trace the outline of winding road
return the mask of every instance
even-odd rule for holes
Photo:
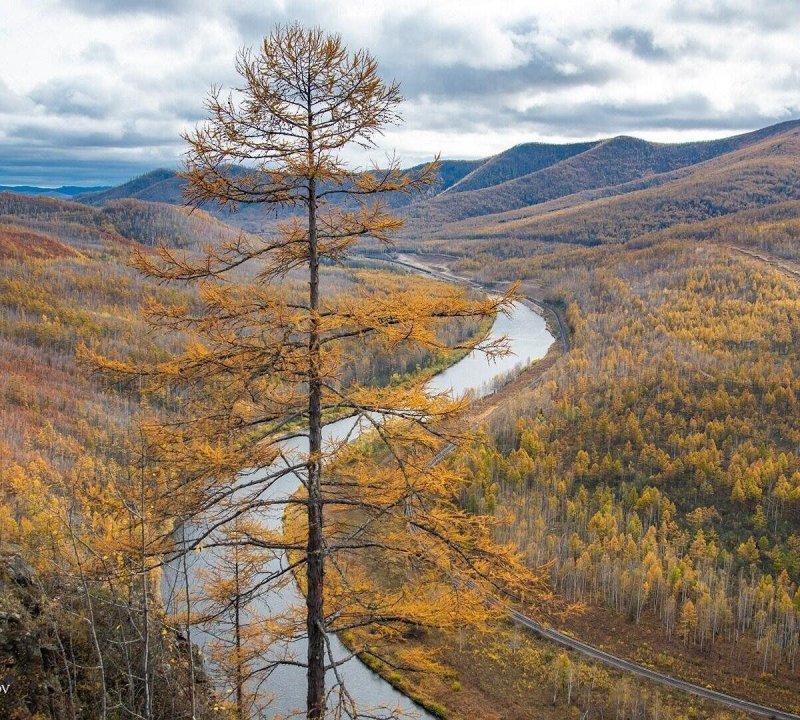
[[[509,610],[510,617],[514,623],[546,639],[606,665],[652,681],[668,687],[689,693],[747,713],[778,720],[800,720],[800,716],[774,708],[764,706],[675,678],[618,657],[544,626],[531,618],[514,610]]]
[[[758,252],[738,246],[730,245],[727,247],[734,252],[748,256],[772,267],[781,273],[795,280],[800,280],[800,269],[797,265],[786,259],[779,258],[764,251]]]

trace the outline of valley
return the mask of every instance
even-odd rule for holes
[[[462,479],[454,502],[467,516],[495,518],[494,540],[513,549],[547,589],[522,610],[530,618],[623,659],[610,669],[526,634],[501,618],[480,629],[425,628],[374,635],[352,628],[347,644],[369,648],[382,675],[444,717],[528,717],[725,718],[735,710],[630,678],[625,662],[786,712],[798,714],[800,631],[800,384],[800,300],[800,124],[790,122],[718,141],[662,145],[625,137],[568,145],[525,144],[481,161],[442,161],[436,182],[418,199],[403,196],[388,202],[406,221],[392,248],[370,240],[344,263],[324,267],[323,284],[334,310],[352,312],[349,297],[369,297],[393,308],[397,298],[451,299],[453,285],[469,281],[471,297],[512,287],[542,307],[557,345],[542,361],[497,383],[497,394],[475,401],[463,420],[475,431],[441,461],[442,471]],[[48,646],[72,633],[74,664],[91,666],[95,644],[106,643],[108,663],[124,668],[125,631],[105,624],[99,640],[71,626],[85,611],[82,587],[109,562],[93,548],[112,546],[125,567],[135,563],[132,541],[118,542],[124,528],[137,528],[161,543],[161,530],[136,519],[132,482],[146,454],[128,428],[144,412],[164,417],[179,405],[171,395],[153,396],[123,381],[106,382],[85,363],[95,353],[119,362],[160,363],[190,347],[190,330],[178,323],[161,333],[138,309],[146,296],[159,307],[200,308],[203,291],[188,283],[165,284],[128,266],[130,252],[157,259],[159,245],[190,263],[210,247],[223,253],[289,221],[291,212],[267,214],[255,204],[234,213],[212,205],[189,212],[183,205],[183,178],[161,169],[118,187],[58,199],[0,192],[0,341],[3,347],[0,387],[2,534],[6,557],[19,553],[39,577],[43,593],[71,596],[68,620],[55,609],[30,620]],[[343,344],[342,374],[335,391],[362,386],[407,393],[461,358],[470,340],[487,332],[485,320],[451,318],[436,325],[435,349],[398,348],[393,341]],[[180,671],[155,689],[161,703],[187,703],[185,674],[195,670],[182,644],[191,633],[179,610],[159,616],[166,640],[152,639],[165,664],[178,652]],[[292,308],[305,291],[300,274],[287,273],[276,301]],[[77,508],[93,519],[82,527],[84,550],[68,550]],[[88,671],[63,674],[62,687],[89,685],[88,696],[100,697]],[[115,594],[130,591],[123,582],[104,599],[99,589],[88,609],[113,608]],[[197,717],[226,718],[212,699]],[[248,288],[257,276],[242,270],[234,283]],[[424,669],[403,670],[410,657]],[[371,586],[353,565],[353,577]],[[135,603],[124,611],[138,618]]]
[[[686,643],[686,638],[665,636],[659,616],[646,612],[633,622],[630,616],[577,595],[580,601],[572,604],[563,600],[552,604],[544,622],[545,628],[515,611],[517,621],[541,634],[579,650],[569,661],[502,625],[494,630],[498,643],[511,644],[515,649],[510,657],[504,649],[505,663],[513,663],[513,653],[520,652],[520,643],[531,653],[537,654],[539,665],[560,663],[578,678],[581,672],[604,678],[604,683],[620,683],[597,668],[590,670],[589,659],[605,656],[605,665],[653,678],[666,687],[680,687],[683,681],[696,684],[690,692],[713,697],[712,687],[726,694],[721,703],[747,713],[747,698],[767,706],[753,710],[752,717],[796,717],[795,699],[798,688],[793,662],[782,671],[769,674],[763,673],[764,655],[759,656],[759,644],[742,641],[734,643],[721,638],[709,649]],[[463,646],[464,638],[442,637],[425,640],[425,648],[443,659],[442,680],[423,683],[427,694],[446,707],[459,708],[458,718],[478,714],[493,717],[498,708],[503,708],[499,717],[529,717],[528,713],[541,712],[546,701],[537,695],[535,678],[525,686],[507,664],[497,665],[497,643],[490,662],[482,656],[482,647],[488,641],[482,637],[468,654],[454,648]],[[544,362],[502,389],[485,410],[477,407],[474,414],[494,433],[509,420],[500,419],[505,412],[510,420],[518,416],[521,395],[531,392],[550,376],[552,365]],[[626,701],[652,703],[658,698],[659,713],[670,712],[674,704],[683,702],[664,690],[642,689],[644,699],[618,684],[616,691],[625,693]],[[438,272],[454,277],[445,265],[454,263],[454,257],[417,255],[404,257],[404,261],[416,267],[435,266]],[[462,690],[454,694],[443,678],[468,678],[481,687],[461,696]],[[721,713],[720,704],[693,705],[689,717],[711,717]],[[589,699],[572,701],[586,713],[593,707]],[[517,518],[523,522],[537,514],[526,507]],[[559,683],[554,682],[552,706],[558,707]],[[496,679],[491,686],[480,681],[481,672]],[[541,673],[538,682],[549,683],[549,673]],[[580,694],[578,679],[569,693]],[[528,612],[542,621],[534,606]],[[518,531],[523,537],[532,531],[526,528]],[[487,475],[497,477],[497,470],[488,469]],[[520,501],[513,497],[508,499],[512,506]],[[489,498],[488,502],[502,504],[502,500]],[[496,678],[515,677],[507,683]],[[602,692],[594,700],[602,705]],[[786,709],[785,713],[773,708],[777,705]],[[546,527],[552,527],[554,521],[549,519]],[[581,640],[595,646],[586,647]]]

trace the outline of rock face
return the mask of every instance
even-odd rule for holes
[[[58,646],[50,643],[46,629],[43,625],[39,594],[35,586],[31,569],[19,555],[0,557],[0,718],[11,720],[67,720],[69,699],[67,691],[62,687],[59,675],[59,659],[61,655]]]
[[[0,720],[97,720],[102,691],[98,676],[95,650],[91,643],[83,603],[83,589],[66,578],[50,578],[48,586],[13,548],[0,546]],[[189,647],[186,638],[173,629],[153,621],[150,638],[152,681],[153,717],[162,720],[176,720],[191,716],[190,703]],[[109,610],[114,604],[97,602],[94,617],[104,655],[106,688],[109,710],[123,701],[136,711],[138,698],[123,695],[131,689],[131,677],[120,652],[119,617]],[[199,720],[220,720],[223,716],[213,687],[204,670],[202,657],[197,647],[193,645],[195,717]],[[109,712],[109,719],[136,716],[127,711]]]

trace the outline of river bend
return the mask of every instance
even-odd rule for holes
[[[554,340],[543,318],[524,303],[514,302],[509,315],[499,315],[492,326],[491,336],[507,336],[513,354],[490,361],[481,353],[473,352],[431,379],[427,385],[432,392],[452,391],[457,396],[469,391],[480,397],[491,392],[493,383],[527,364],[544,356]],[[339,671],[351,695],[361,707],[375,715],[375,708],[393,708],[409,716],[433,720],[433,716],[427,713],[355,657],[342,664]],[[263,717],[305,717],[306,680],[304,668],[286,665],[278,668],[261,684],[258,691],[265,701],[272,699]],[[252,600],[251,614],[263,617],[295,608],[304,609],[305,600],[293,581],[276,590]],[[202,572],[221,560],[213,548],[206,548],[198,553],[190,553],[188,564],[189,585],[195,591],[199,590]],[[326,425],[323,429],[323,441],[329,443],[357,437],[361,430],[353,419],[349,418]],[[179,565],[165,571],[162,591],[168,606],[178,604],[185,578]],[[289,498],[301,485],[296,475],[288,474],[270,488],[271,499]],[[258,521],[268,528],[279,528],[282,522],[283,505],[278,504],[259,514]],[[306,647],[304,639],[271,650],[304,663],[306,656]],[[202,649],[214,638],[214,626],[193,628],[191,640]],[[289,457],[308,450],[307,436],[286,442],[285,449]],[[268,573],[286,567],[287,557],[281,553],[270,559],[263,572]],[[330,637],[332,654],[338,659],[347,657],[349,652],[336,635]],[[214,668],[206,659],[206,669],[213,678]],[[256,479],[256,474],[243,474],[243,478]],[[196,533],[198,528],[186,530],[189,535]]]

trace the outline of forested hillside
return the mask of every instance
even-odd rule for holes
[[[547,567],[556,596],[580,609],[552,619],[585,639],[608,647],[610,626],[626,628],[613,632],[615,651],[705,684],[796,710],[797,672],[800,649],[800,336],[797,200],[637,236],[627,244],[588,246],[522,240],[502,245],[490,240],[433,244],[459,256],[448,263],[456,271],[488,283],[521,280],[530,291],[564,308],[572,340],[570,352],[546,372],[534,390],[525,390],[491,420],[486,440],[463,453],[456,461],[474,486],[462,500],[469,509],[514,514],[511,534],[503,536],[519,547],[533,567]]]
[[[82,342],[115,358],[156,359],[174,351],[182,340],[178,332],[156,340],[139,310],[145,296],[161,303],[192,302],[192,290],[163,286],[147,280],[127,262],[132,250],[161,242],[172,248],[234,240],[239,233],[199,211],[189,214],[180,208],[130,200],[113,201],[100,210],[74,203],[0,192],[0,336],[2,345],[0,383],[0,459],[3,465],[39,457],[60,467],[73,461],[83,452],[107,441],[112,445],[136,408],[136,397],[106,391],[76,360],[76,349]],[[410,374],[446,361],[427,352],[386,354],[376,347],[373,352],[357,353],[344,381],[382,385],[401,381]],[[420,292],[431,283],[415,276],[369,270],[329,268],[325,276],[325,287],[331,292]],[[441,326],[442,341],[451,345],[480,330],[473,322],[450,322]],[[289,277],[284,289],[288,293],[302,293],[302,287]]]
[[[78,249],[98,248],[108,244],[117,245],[132,241],[146,245],[156,245],[162,242],[174,246],[200,246],[206,243],[215,244],[238,235],[236,230],[219,222],[205,212],[167,204],[147,202],[129,199],[114,200],[97,209],[83,204],[55,199],[4,192],[0,194],[0,224],[22,226],[72,244]]]
[[[114,501],[129,484],[134,452],[128,424],[139,408],[136,392],[104,392],[87,368],[77,365],[76,350],[80,342],[116,355],[158,358],[178,347],[178,337],[155,343],[137,310],[145,293],[172,303],[188,296],[147,283],[125,263],[134,242],[120,234],[107,215],[78,204],[0,193],[0,429],[0,531],[4,553],[0,565],[1,602],[4,621],[1,657],[9,684],[17,691],[0,698],[0,713],[5,717],[96,718],[108,702],[134,708],[137,695],[129,651],[136,637],[148,642],[155,676],[150,688],[152,706],[161,718],[170,712],[187,712],[194,703],[198,718],[214,717],[206,696],[195,694],[189,679],[186,641],[157,612],[143,624],[130,576],[131,557],[121,544],[109,542],[124,517],[112,511]],[[110,555],[96,555],[105,540],[106,553],[116,550],[113,580],[98,583],[97,562],[108,567]]]
[[[599,143],[590,142],[562,145],[554,145],[542,143],[529,143],[516,146],[486,160],[450,188],[450,192],[462,192],[481,189],[503,184],[507,181],[524,176],[554,165],[571,157],[589,150]]]
[[[575,196],[497,216],[488,215],[475,221],[448,225],[440,234],[457,237],[539,240],[589,244],[608,242],[625,242],[642,234],[679,224],[692,223],[754,207],[766,206],[797,198],[800,193],[800,171],[796,162],[800,144],[800,129],[793,129],[755,145],[691,167],[672,176],[649,179],[646,184],[655,186],[641,188],[642,182],[600,193],[600,197]]]
[[[201,212],[132,200],[112,201],[100,210],[75,203],[3,193],[0,197],[0,579],[0,660],[7,669],[4,679],[19,691],[0,698],[1,717],[96,720],[101,705],[117,706],[124,717],[140,714],[146,697],[138,658],[148,652],[150,716],[161,719],[194,716],[199,719],[231,717],[205,680],[201,659],[190,648],[191,629],[147,594],[158,588],[159,571],[141,574],[147,551],[137,533],[162,531],[147,525],[136,497],[145,482],[143,445],[131,430],[134,417],[165,411],[172,400],[166,397],[143,406],[137,383],[106,385],[79,356],[83,350],[134,362],[163,360],[189,341],[181,330],[156,334],[140,313],[145,297],[164,305],[197,303],[197,288],[161,285],[146,279],[127,263],[132,249],[149,253],[155,241],[180,253],[201,243],[220,245],[240,234]],[[353,361],[342,382],[397,385],[453,360],[446,353],[389,351],[384,345],[354,340]],[[323,290],[333,295],[448,292],[449,288],[415,276],[352,268],[329,268],[324,273]],[[475,322],[449,321],[438,329],[442,342],[451,345],[486,329]],[[281,286],[287,297],[300,297],[305,288],[290,276]]]

